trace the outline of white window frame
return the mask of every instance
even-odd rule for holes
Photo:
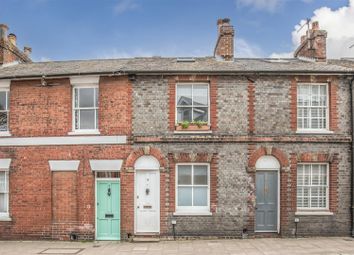
[[[0,92],[6,92],[6,104],[5,102],[6,109],[4,110],[0,110],[1,113],[5,112],[6,114],[7,112],[7,129],[5,130],[0,130],[0,136],[6,136],[10,134],[9,131],[9,125],[10,109],[9,100],[10,94],[10,90],[11,89],[7,88],[0,87]]]
[[[5,174],[5,182],[6,188],[5,192],[1,192],[1,194],[5,194],[7,202],[7,212],[0,212],[0,222],[3,219],[9,218],[9,186],[9,169],[5,168],[6,169],[0,169],[0,172],[4,172]]]
[[[99,119],[99,85],[97,84],[84,84],[82,85],[74,85],[72,89],[72,130],[73,131],[68,134],[74,135],[72,134],[99,134],[99,124],[97,119]],[[97,89],[98,105],[95,107],[84,107],[86,108],[75,107],[75,89],[85,89],[83,88],[88,88]],[[95,129],[76,129],[75,111],[81,109],[89,109],[97,111],[98,118],[95,118]]]
[[[210,164],[208,163],[178,163],[177,165],[176,163],[175,174],[175,215],[211,215],[210,210]],[[195,165],[200,165],[207,166],[207,176],[208,180],[207,197],[207,206],[178,206],[178,187],[181,186],[186,186],[191,187],[200,186],[198,185],[194,185],[193,183],[194,177],[194,166],[197,166]],[[192,174],[191,185],[178,185],[178,167],[180,166],[192,166]],[[204,185],[199,185],[204,187],[206,186]],[[193,187],[192,189],[192,195],[193,193]],[[192,200],[193,202],[193,198],[192,196]]]
[[[329,100],[329,84],[327,83],[298,83],[297,86],[297,103],[296,101],[297,113],[296,119],[297,127],[297,133],[332,133],[329,129],[329,125],[330,121],[329,120],[330,116],[329,111],[330,111]],[[299,108],[312,108],[312,106],[303,107],[298,105],[299,89],[300,86],[326,86],[326,127],[325,129],[321,128],[299,128],[298,126],[298,122]],[[310,119],[310,124],[311,122],[311,117]],[[313,107],[316,108],[320,108],[318,107]]]
[[[205,82],[184,82],[182,83],[176,83],[175,88],[175,123],[177,126],[178,122],[178,108],[184,106],[178,106],[178,86],[192,86],[192,105],[190,106],[185,106],[186,108],[191,107],[192,109],[192,122],[193,120],[193,108],[198,106],[195,106],[193,105],[194,85],[205,85],[207,86],[208,98],[208,120],[207,122],[210,127],[210,84]],[[203,107],[202,105],[201,107]]]
[[[311,180],[312,178],[312,166],[315,165],[325,165],[326,167],[327,180],[326,187],[326,207],[319,208],[317,207],[298,207],[298,204],[297,207],[297,211],[329,211],[329,194],[330,190],[329,189],[330,177],[329,170],[330,172],[329,164],[327,163],[320,163],[305,162],[301,163],[298,163],[298,165],[307,165],[311,165]],[[311,201],[311,191],[309,194],[309,198]],[[299,186],[297,182],[297,186],[296,193]],[[297,200],[297,192],[296,194],[296,202]],[[297,180],[297,177],[298,171],[297,171],[296,178]],[[311,187],[314,185],[308,185]],[[298,166],[297,165],[297,169],[295,170],[298,170]]]

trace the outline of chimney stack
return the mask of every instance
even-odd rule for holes
[[[301,42],[299,46],[295,51],[294,53],[294,57],[302,57],[314,59],[319,62],[323,62],[326,61],[326,44],[327,32],[324,30],[320,30],[319,26],[319,22],[315,21],[312,24],[311,29],[308,30],[305,35],[301,37]]]
[[[16,44],[17,38],[15,34],[12,33],[8,35],[8,40],[13,44],[11,45],[16,46]]]
[[[7,36],[8,26],[5,24],[0,24],[0,40],[4,40],[3,41],[7,40]]]
[[[234,34],[235,34],[233,26],[230,24],[230,20],[229,18],[225,18],[223,19],[218,19],[217,23],[218,29],[218,36],[216,45],[214,51],[214,57],[221,58],[222,60],[229,61],[233,61],[234,59]]]
[[[8,26],[4,24],[0,24],[0,66],[6,64],[19,62],[22,63],[32,62],[29,56],[31,52],[31,48],[27,47],[24,48],[24,51],[19,50],[17,46],[17,38],[15,34],[11,33],[8,36]]]

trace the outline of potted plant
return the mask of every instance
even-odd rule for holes
[[[208,122],[202,121],[191,121],[193,122],[186,121],[182,121],[184,122],[179,122],[176,126],[176,130],[179,131],[206,131],[210,130],[210,128],[208,124]]]

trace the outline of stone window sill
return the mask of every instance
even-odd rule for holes
[[[210,212],[174,212],[173,215],[176,216],[212,216],[212,213]]]
[[[0,222],[10,222],[13,220],[8,216],[0,216]]]
[[[180,131],[176,130],[175,132],[174,130],[174,134],[210,134],[214,131],[211,130],[201,131],[187,131],[189,130],[184,131]]]
[[[334,132],[329,130],[325,130],[321,129],[323,130],[313,129],[300,129],[295,132],[298,134],[319,134],[317,135],[326,134],[333,134]]]
[[[329,216],[333,215],[333,212],[327,211],[299,211],[295,212],[295,215],[298,216]]]
[[[0,137],[6,137],[11,136],[10,132],[8,131],[0,131]]]
[[[68,135],[100,135],[100,131],[98,130],[74,130],[76,131],[69,132]]]

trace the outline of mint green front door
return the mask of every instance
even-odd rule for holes
[[[120,180],[97,180],[96,187],[96,199],[97,203],[96,208],[96,240],[120,240]]]

